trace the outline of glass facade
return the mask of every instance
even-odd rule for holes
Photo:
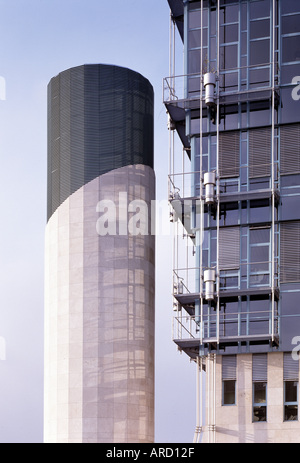
[[[300,69],[300,2],[296,0],[209,0],[173,2],[169,0],[175,24],[183,24],[183,41],[185,64],[183,76],[165,79],[165,104],[183,143],[186,155],[184,172],[176,172],[173,165],[170,172],[170,192],[171,204],[176,190],[183,208],[187,199],[192,206],[183,210],[182,220],[192,243],[193,255],[187,268],[175,268],[174,294],[177,310],[176,317],[178,324],[190,323],[177,343],[193,358],[200,346],[200,356],[211,352],[226,354],[292,351],[294,339],[300,332],[300,102],[297,92]],[[253,402],[255,420],[264,420],[266,393],[263,383],[258,383],[253,393],[259,400]],[[287,398],[293,393],[290,386],[286,388],[286,414],[293,405]],[[182,282],[184,290],[179,296],[176,292],[176,277]],[[224,400],[230,396],[230,383],[224,384]],[[215,270],[215,279],[206,280],[207,270]],[[214,296],[210,298],[211,284],[214,289]]]

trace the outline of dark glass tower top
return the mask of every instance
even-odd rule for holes
[[[96,64],[80,66],[64,71],[50,81],[48,90],[48,220],[62,202],[77,190],[100,175],[115,169],[130,165],[143,164],[153,168],[153,110],[154,100],[153,89],[148,80],[138,73],[125,68],[109,65]]]

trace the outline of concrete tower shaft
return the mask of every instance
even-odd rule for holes
[[[114,66],[88,65],[66,71],[50,81],[49,88],[48,212],[48,223],[46,228],[45,321],[45,441],[55,443],[154,442],[154,338],[155,242],[149,222],[149,233],[133,232],[126,226],[135,211],[128,206],[134,201],[143,202],[148,209],[150,220],[151,200],[155,200],[155,177],[153,169],[153,90],[148,81],[136,72]]]

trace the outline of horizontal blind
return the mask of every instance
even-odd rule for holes
[[[219,167],[220,173],[220,178],[230,178],[239,176],[240,158],[240,131],[234,131],[232,132],[220,133],[219,139],[220,155]]]
[[[284,380],[286,381],[290,380],[294,381],[298,381],[299,379],[299,358],[297,361],[293,359],[292,354],[292,353],[288,352],[290,353],[284,353],[283,365],[284,375]]]
[[[280,174],[285,175],[299,173],[300,171],[300,124],[292,124],[294,125],[282,126],[280,129]]]
[[[254,354],[252,357],[252,372],[253,382],[266,382],[268,374],[267,369],[268,365],[267,354]]]
[[[285,283],[300,282],[300,221],[295,221],[293,222],[287,222],[281,223],[280,232],[280,257],[281,255],[280,279],[281,283]]]
[[[261,129],[255,129],[249,131],[249,178],[257,178],[266,177],[271,175],[271,128],[263,128]]]
[[[228,356],[223,356],[222,359],[222,380],[236,380],[236,372],[237,362],[236,355],[232,355]]]
[[[220,253],[219,261],[221,270],[236,269],[240,268],[240,231],[239,227],[231,227],[227,228],[220,228],[220,246],[219,255]]]

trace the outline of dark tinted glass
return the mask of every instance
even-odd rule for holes
[[[300,297],[300,292],[287,292],[283,291],[281,295],[282,301],[282,315],[299,315]],[[286,285],[283,286],[286,287]]]
[[[300,35],[296,35],[298,36],[284,37],[283,36],[282,44],[283,48],[282,53],[282,61],[285,62],[292,62],[300,60]]]
[[[270,0],[261,0],[257,1],[251,1],[250,4],[250,18],[253,19],[261,18],[270,16]]]
[[[284,88],[281,89],[281,123],[298,122],[299,122],[299,100],[294,100],[292,96],[292,93],[295,88],[295,85],[292,86]]]
[[[298,398],[298,382],[294,381],[286,381],[285,384],[285,402],[297,402]]]
[[[294,64],[290,65],[283,65],[281,68],[281,83],[284,84],[291,84],[295,76],[298,76],[299,70],[299,64]]]
[[[291,13],[300,12],[300,4],[299,0],[282,0],[281,3],[281,12],[282,14]]]
[[[228,23],[237,22],[239,18],[239,5],[229,5],[220,9],[220,20],[221,24]]]
[[[289,405],[285,406],[285,411],[284,420],[287,421],[297,421],[298,419],[298,405]]]
[[[267,39],[266,40],[262,40],[256,41],[250,43],[250,64],[253,65],[265,64],[269,63],[270,59],[270,41],[271,40]]]
[[[141,164],[153,167],[153,89],[149,81],[139,74],[128,69],[106,65],[85,65],[67,70],[52,79],[48,88],[48,219],[64,200],[81,187],[99,176],[111,170],[130,165]]]
[[[264,20],[256,21],[252,21],[250,24],[250,39],[255,39],[265,37],[269,37],[270,35],[270,22],[269,18]]]
[[[230,25],[224,26],[220,28],[220,43],[224,43],[237,42],[238,40],[238,25],[236,24],[232,25]]]
[[[265,382],[255,382],[254,384],[253,393],[254,391],[254,396],[253,400],[255,404],[266,404],[266,400],[267,383]]]
[[[285,34],[295,33],[300,32],[300,14],[296,14],[298,15],[284,16],[282,18],[282,33]]]
[[[234,405],[235,403],[235,392],[236,382],[233,380],[227,380],[223,382],[223,404],[226,405]]]
[[[267,411],[266,404],[267,396],[266,398],[267,387],[267,383],[262,382],[258,382],[253,384],[253,401],[254,405],[253,412],[253,420],[256,421],[266,421],[267,419]]]
[[[220,54],[221,68],[225,70],[226,69],[232,69],[237,67],[238,59],[237,55],[238,47],[237,45],[229,45],[220,48]]]
[[[267,410],[265,406],[261,407],[257,406],[259,407],[254,407],[253,412],[253,420],[254,422],[258,421],[262,421],[263,422],[267,421]]]

